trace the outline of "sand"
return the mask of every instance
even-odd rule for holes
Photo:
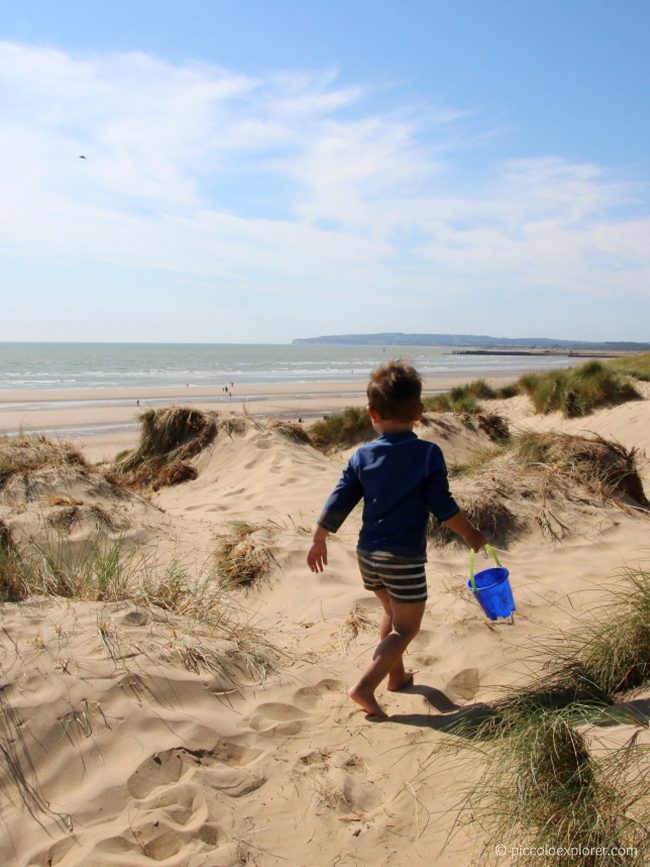
[[[324,455],[269,428],[262,415],[316,416],[363,399],[362,383],[322,387],[304,399],[296,389],[265,389],[263,401],[246,403],[247,419],[234,397],[227,405],[240,423],[195,459],[198,478],[143,498],[130,494],[114,501],[90,471],[54,473],[28,485],[18,478],[0,498],[0,515],[17,539],[41,538],[62,506],[52,505],[54,494],[83,504],[66,538],[78,546],[91,535],[95,503],[114,519],[101,525],[106,537],[126,539],[160,568],[176,559],[196,579],[236,521],[252,524],[272,552],[271,572],[259,585],[236,593],[241,616],[278,648],[274,671],[261,680],[226,638],[217,648],[231,660],[236,676],[183,665],[180,645],[203,646],[208,639],[179,616],[132,602],[74,602],[48,596],[2,605],[0,739],[5,760],[0,783],[2,865],[143,865],[155,862],[180,867],[387,865],[456,867],[480,856],[484,830],[461,805],[482,771],[481,760],[468,752],[438,754],[435,748],[454,739],[441,730],[462,711],[527,681],[536,666],[531,650],[574,628],[619,581],[621,566],[649,565],[648,516],[595,500],[566,506],[570,532],[560,541],[551,541],[532,525],[500,553],[509,570],[518,610],[513,624],[489,624],[466,589],[468,554],[462,547],[429,548],[430,598],[421,631],[409,650],[409,662],[417,671],[414,687],[401,693],[377,693],[390,719],[371,722],[344,694],[373,652],[380,612],[377,603],[361,586],[354,555],[360,515],[356,510],[329,544],[330,562],[324,574],[312,575],[304,564],[312,526],[349,453]],[[646,452],[650,447],[650,389],[643,385],[645,399],[574,420],[533,416],[525,398],[490,403],[519,428],[597,433]],[[111,405],[63,406],[69,394],[49,397],[61,406],[28,411],[24,395],[0,415],[1,426],[62,429],[134,423],[134,394],[119,392]],[[446,428],[420,428],[421,435],[438,441],[450,461],[462,462],[490,442],[458,419],[445,417]],[[91,462],[106,460],[136,441],[133,429],[72,436]],[[221,408],[213,393],[192,394],[197,407]],[[639,453],[646,491],[650,489],[647,455]],[[158,392],[140,397],[141,402],[175,398]],[[616,738],[630,737],[635,727],[619,725]]]

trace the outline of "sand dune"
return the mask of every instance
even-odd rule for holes
[[[195,459],[198,478],[145,497],[115,490],[94,470],[42,470],[28,478],[14,477],[0,489],[0,518],[20,548],[28,537],[44,542],[54,534],[79,544],[99,533],[152,551],[160,565],[181,561],[188,580],[207,568],[220,542],[245,521],[250,545],[268,545],[272,554],[270,574],[254,586],[233,591],[236,621],[253,627],[277,649],[267,651],[272,669],[264,678],[245,645],[183,614],[130,601],[75,601],[42,596],[2,605],[1,743],[6,760],[1,771],[3,864],[26,865],[220,865],[330,865],[343,864],[467,865],[481,852],[482,830],[459,806],[482,772],[478,758],[436,754],[436,747],[454,737],[443,730],[468,709],[526,681],[543,660],[531,658],[531,650],[572,629],[617,582],[620,566],[648,562],[648,518],[643,512],[578,489],[556,494],[553,509],[571,531],[549,537],[535,520],[542,496],[531,475],[499,463],[479,480],[471,475],[452,482],[459,496],[477,496],[486,485],[520,520],[501,557],[509,568],[518,609],[514,624],[489,624],[465,587],[468,552],[457,546],[429,548],[430,599],[421,632],[410,649],[410,661],[418,671],[413,689],[380,695],[390,719],[372,723],[345,697],[345,688],[365,664],[375,644],[380,610],[358,579],[354,551],[360,516],[357,509],[330,544],[330,566],[321,576],[308,573],[304,560],[313,523],[349,452],[325,455],[256,420],[240,418]],[[516,427],[579,433],[589,431],[647,449],[650,414],[647,398],[570,422],[531,416],[524,398],[494,404]],[[462,463],[490,444],[486,434],[450,415],[435,418],[418,433],[439,442],[450,463]],[[203,665],[197,649],[210,648],[223,667]]]

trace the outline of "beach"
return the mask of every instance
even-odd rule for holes
[[[57,449],[70,441],[88,461],[84,466],[66,451],[43,467],[5,474],[0,490],[0,528],[25,557],[34,545],[66,553],[57,581],[97,538],[118,547],[82,579],[2,605],[4,722],[10,759],[2,777],[3,851],[8,865],[146,865],[155,861],[176,867],[387,865],[402,867],[492,863],[490,825],[472,811],[490,749],[473,746],[462,721],[508,696],[516,695],[545,670],[553,640],[579,633],[622,590],[621,568],[648,568],[648,512],[625,493],[615,494],[574,471],[586,449],[599,459],[598,436],[612,443],[603,453],[608,468],[628,449],[634,451],[639,483],[650,491],[650,384],[636,383],[642,397],[577,418],[535,414],[527,396],[483,401],[482,415],[499,414],[512,433],[551,437],[555,450],[544,469],[495,444],[477,417],[450,412],[429,414],[415,432],[440,446],[452,471],[451,489],[467,510],[483,503],[485,516],[498,515],[487,531],[509,573],[516,605],[513,621],[490,622],[468,590],[468,552],[462,545],[429,543],[427,571],[430,591],[423,627],[406,654],[416,682],[402,692],[377,691],[388,718],[375,722],[345,696],[377,644],[380,605],[361,585],[355,555],[360,509],[329,540],[329,565],[315,576],[304,563],[313,525],[354,446],[320,451],[281,423],[310,422],[345,406],[365,406],[365,380],[236,385],[229,398],[220,387],[5,391],[0,397],[2,431],[46,431]],[[110,462],[139,439],[138,413],[175,405],[219,412],[214,437],[184,460],[192,469],[180,483],[136,490],[113,481]],[[620,703],[620,719],[603,729],[585,721],[581,728],[597,756],[634,740],[647,745],[647,685]],[[224,570],[246,562],[250,571],[243,585],[221,591]],[[426,377],[425,394],[458,385],[460,377]],[[507,850],[528,842],[516,829]],[[513,379],[511,370],[489,381],[500,384]]]
[[[333,381],[265,382],[228,385],[229,393],[220,385],[197,385],[139,388],[43,388],[0,390],[0,435],[15,435],[19,432],[39,432],[68,439],[85,450],[90,460],[96,462],[113,459],[118,452],[133,447],[139,432],[138,417],[143,411],[173,405],[190,406],[200,410],[240,414],[255,418],[281,417],[308,423],[349,406],[365,406],[367,379],[347,379]],[[445,391],[468,380],[470,374],[466,369],[423,377],[423,394],[428,395]],[[507,384],[535,367],[535,363],[490,373],[485,379],[495,387]],[[562,359],[565,367],[580,363],[581,359]]]

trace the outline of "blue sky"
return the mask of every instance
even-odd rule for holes
[[[0,186],[4,199],[0,215],[0,339],[284,342],[298,336],[353,332],[420,331],[650,341],[650,61],[647,49],[650,9],[648,2],[477,0],[389,2],[382,0],[268,0],[48,2],[4,0],[0,28]]]

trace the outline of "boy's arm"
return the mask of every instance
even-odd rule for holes
[[[313,537],[312,545],[307,556],[307,562],[311,571],[315,573],[322,572],[327,564],[327,550],[326,541],[329,531],[322,527],[317,525]]]
[[[477,551],[485,545],[487,541],[481,532],[473,526],[461,512],[449,489],[447,469],[442,452],[435,444],[431,444],[431,448],[428,456],[428,482],[427,495],[430,511],[435,515],[437,519],[463,538],[470,548]]]
[[[356,469],[354,454],[343,472],[339,481],[327,500],[317,521],[320,527],[335,534],[354,507],[362,499],[363,491]]]
[[[312,545],[307,556],[307,562],[311,571],[315,573],[322,572],[328,561],[326,541],[328,535],[332,532],[336,532],[350,512],[362,497],[363,491],[355,468],[353,455],[334,490],[327,500],[319,518],[314,533]]]
[[[446,520],[441,521],[450,529],[459,535],[464,539],[468,546],[477,551],[487,544],[487,540],[480,531],[473,526],[467,519],[461,511]]]

